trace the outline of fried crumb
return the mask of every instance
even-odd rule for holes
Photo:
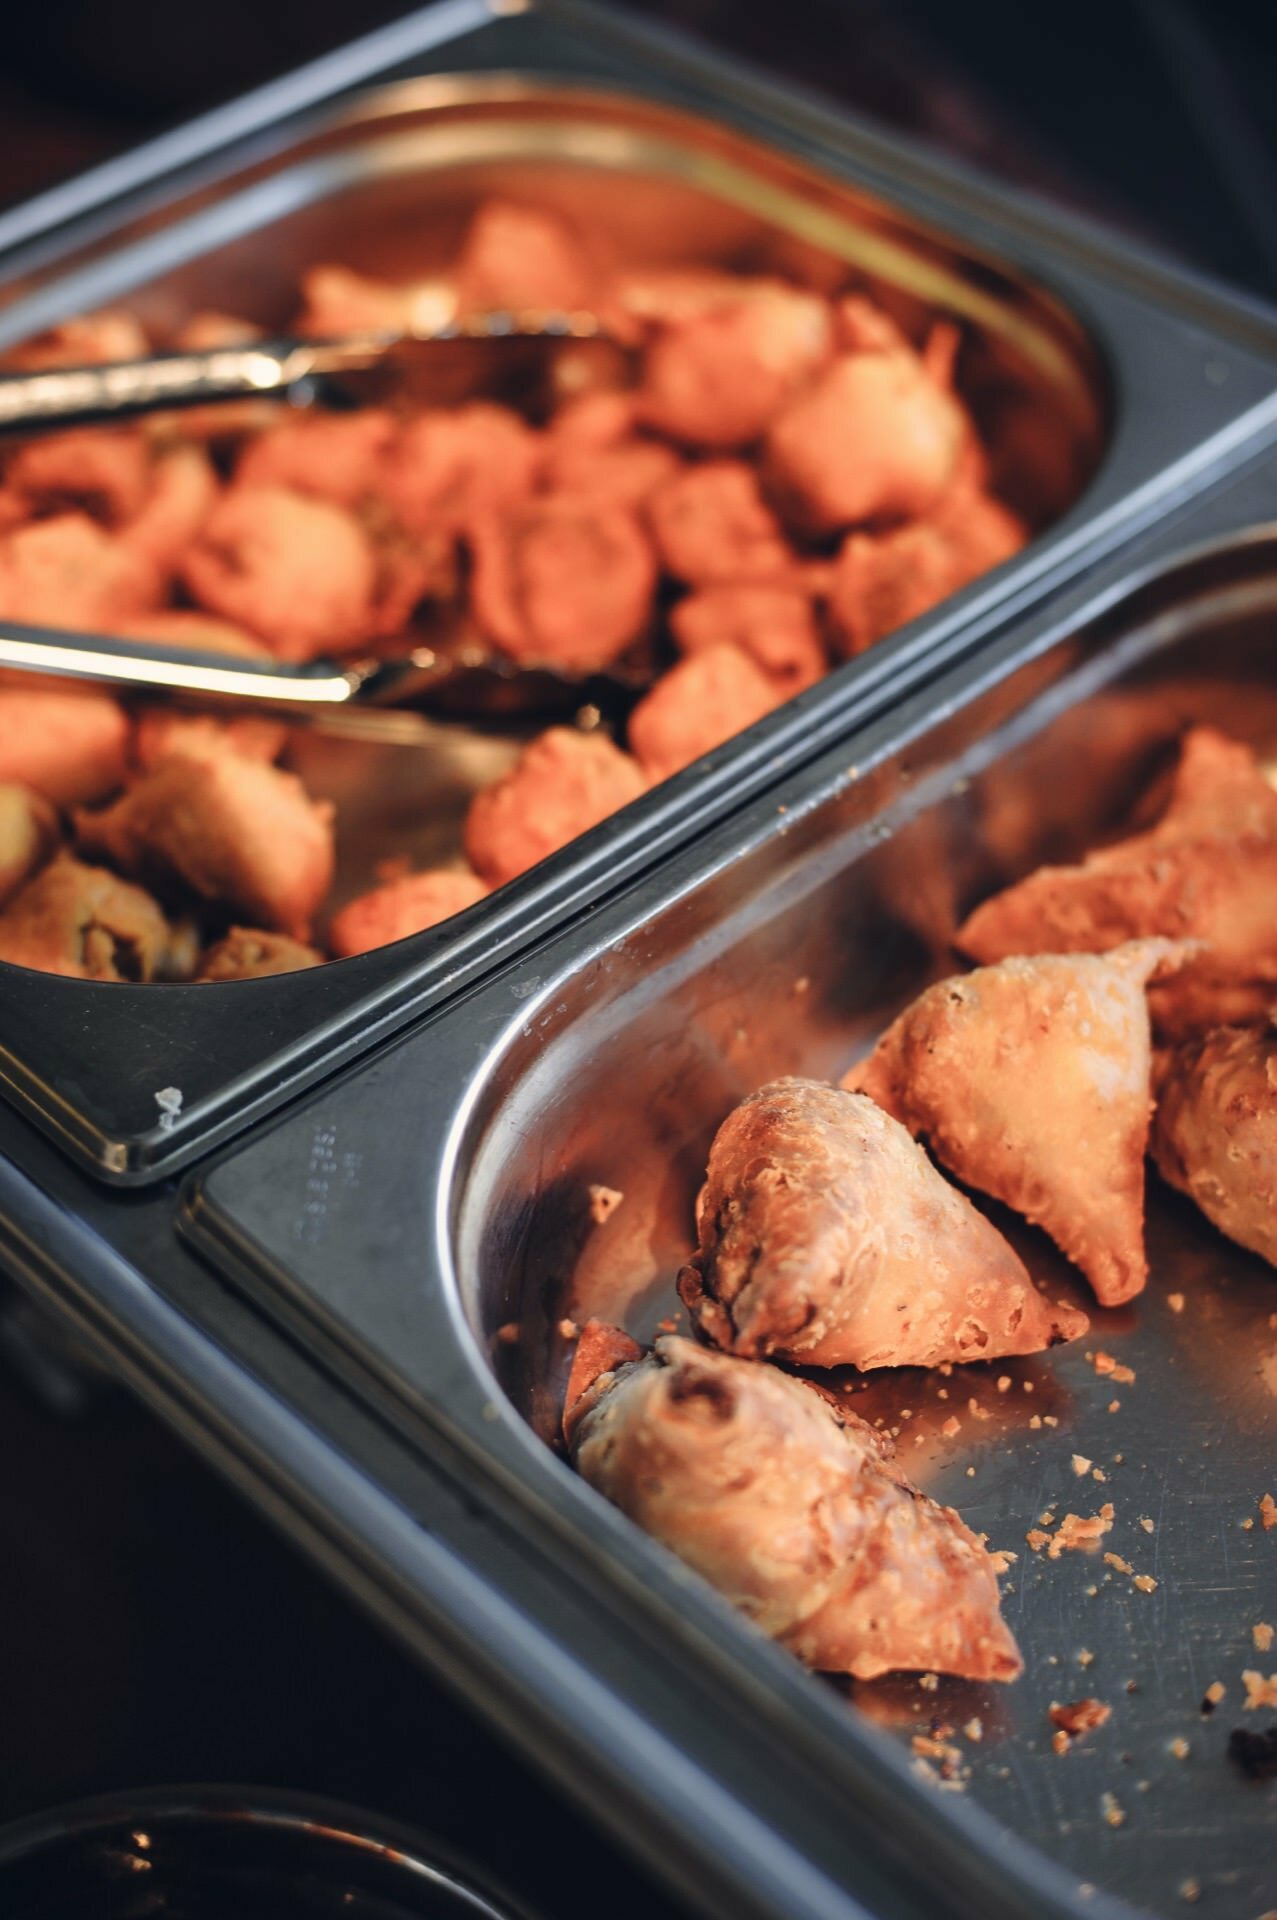
[[[1265,1531],[1277,1529],[1277,1505],[1271,1493],[1266,1493],[1259,1500],[1259,1510],[1262,1526]]]
[[[1241,1678],[1246,1691],[1246,1697],[1243,1703],[1244,1710],[1251,1711],[1266,1707],[1277,1708],[1277,1672],[1265,1678],[1258,1670],[1248,1669],[1243,1671]]]
[[[1181,1899],[1190,1904],[1195,1903],[1200,1899],[1201,1891],[1200,1883],[1194,1878],[1190,1877],[1181,1882],[1178,1891]]]
[[[1052,1736],[1052,1748],[1058,1754],[1063,1754],[1068,1751],[1071,1743],[1069,1736],[1064,1730],[1058,1730]]]
[[[1051,1534],[1037,1528],[1028,1531],[1025,1536],[1026,1542],[1035,1553],[1040,1551],[1051,1543]]]
[[[998,1376],[996,1383],[996,1389],[999,1394],[1004,1394],[1008,1392],[1012,1384],[1011,1376],[1007,1375]]]
[[[1145,1574],[1134,1575],[1133,1585],[1142,1593],[1151,1593],[1157,1589],[1158,1583],[1155,1577]]]
[[[565,1341],[574,1341],[579,1338],[581,1329],[576,1321],[568,1317],[564,1317],[558,1322],[557,1331]]]
[[[934,1692],[938,1690],[939,1678],[935,1672],[928,1672],[920,1676],[918,1683],[919,1687],[926,1691]]]
[[[957,1435],[961,1430],[961,1424],[956,1416],[950,1415],[941,1427],[940,1432],[943,1436],[951,1438]]]
[[[1091,1472],[1091,1476],[1093,1480],[1099,1483],[1106,1483],[1108,1477],[1106,1473],[1102,1468],[1094,1467]]]
[[[977,1716],[973,1716],[963,1725],[962,1732],[969,1741],[975,1743],[981,1742],[983,1737],[983,1727],[982,1720]]]
[[[1172,1292],[1167,1295],[1167,1304],[1171,1311],[1177,1315],[1183,1312],[1185,1297],[1181,1292]]]
[[[1121,1403],[1119,1399],[1114,1399],[1108,1405],[1108,1411],[1110,1414],[1115,1413],[1120,1410]]]
[[[502,1324],[497,1330],[496,1339],[501,1345],[512,1346],[518,1344],[520,1337],[520,1327],[518,1322],[513,1320]]]
[[[1254,1624],[1251,1629],[1253,1644],[1258,1652],[1268,1652],[1272,1647],[1274,1639],[1274,1629],[1271,1624],[1264,1622]]]
[[[621,1203],[624,1197],[623,1192],[598,1183],[591,1183],[588,1188],[590,1218],[597,1225],[603,1225]]]
[[[965,1469],[966,1477],[972,1478],[975,1477],[976,1469],[974,1465],[970,1465]]]
[[[1132,1678],[1127,1680],[1125,1684],[1125,1691],[1128,1695],[1135,1694],[1138,1690],[1138,1684],[1136,1680]]]
[[[1042,1426],[1042,1421],[1040,1416],[1034,1414],[1030,1419],[1029,1425],[1031,1430],[1040,1430]]]
[[[1048,1427],[1055,1428],[1060,1424],[1057,1416],[1047,1415],[1043,1417],[1043,1424]]]
[[[1217,1680],[1209,1685],[1205,1691],[1201,1705],[1201,1713],[1206,1714],[1212,1713],[1226,1695],[1226,1687]]]
[[[1065,1550],[1091,1550],[1111,1529],[1115,1512],[1111,1503],[1106,1503],[1099,1514],[1087,1517],[1070,1512],[1066,1514],[1055,1533],[1047,1538],[1036,1529],[1025,1537],[1035,1552],[1046,1544],[1048,1558],[1058,1559]],[[1043,1515],[1042,1519],[1048,1523],[1053,1516]]]
[[[1021,1384],[1023,1393],[1032,1393],[1034,1390],[1034,1381],[1026,1379]]]
[[[1151,1535],[1155,1530],[1155,1523],[1150,1517],[1144,1516],[1140,1516],[1138,1523],[1142,1530]]]
[[[1048,1507],[1041,1512],[1038,1517],[1039,1524],[1046,1527],[1053,1526],[1055,1519],[1055,1509]]]
[[[1102,1726],[1107,1722],[1111,1714],[1111,1708],[1096,1698],[1088,1696],[1071,1703],[1052,1702],[1048,1714],[1051,1723],[1069,1738],[1075,1738],[1084,1733]]]
[[[1168,1742],[1168,1749],[1172,1756],[1181,1761],[1188,1757],[1190,1750],[1190,1744],[1187,1739],[1182,1736],[1176,1736]]]
[[[1126,1815],[1116,1798],[1109,1790],[1101,1794],[1101,1810],[1103,1819],[1108,1826],[1115,1829],[1120,1827],[1125,1823]]]
[[[1091,1356],[1093,1365],[1097,1375],[1111,1378],[1115,1384],[1125,1384],[1134,1383],[1136,1376],[1134,1370],[1118,1361],[1105,1351],[1101,1350]]]
[[[1091,1584],[1086,1587],[1085,1592],[1087,1597],[1096,1597],[1098,1593],[1098,1585]]]
[[[1000,1576],[1019,1558],[1015,1552],[1008,1550],[992,1550],[989,1555],[990,1561],[996,1575]]]
[[[671,1316],[667,1316],[657,1323],[658,1331],[665,1333],[674,1333],[677,1329],[677,1320]]]
[[[1242,1530],[1249,1531],[1253,1530],[1255,1524],[1253,1517],[1247,1516],[1240,1523]]]
[[[1094,1663],[1095,1654],[1088,1648],[1084,1647],[1078,1651],[1076,1658],[1077,1664],[1085,1669]]]
[[[976,1398],[972,1397],[968,1401],[968,1409],[974,1419],[987,1420],[991,1417],[989,1410],[982,1405]]]
[[[1134,1570],[1131,1564],[1116,1553],[1106,1552],[1104,1556],[1104,1562],[1118,1571],[1129,1576],[1133,1574]]]
[[[1075,1476],[1081,1478],[1091,1471],[1093,1464],[1091,1460],[1075,1452],[1071,1457],[1071,1465]]]

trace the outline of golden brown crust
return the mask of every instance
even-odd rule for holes
[[[799,1078],[765,1085],[730,1114],[715,1138],[698,1204],[699,1250],[679,1278],[679,1290],[702,1334],[737,1355],[819,1366],[928,1366],[1036,1352],[1086,1331],[1087,1316],[1067,1306],[1049,1306],[1004,1238],[934,1167],[906,1129],[867,1097]]]
[[[1150,1000],[1158,1030],[1174,1037],[1257,1013],[1277,994],[1277,794],[1262,776],[1251,749],[1203,726],[1186,734],[1167,809],[1154,828],[1093,852],[1075,867],[1044,867],[976,908],[959,930],[956,944],[971,957],[988,963],[1014,953],[1100,951],[1149,935],[1202,941],[1202,950],[1169,981],[1154,988]]]
[[[264,927],[306,940],[311,919],[331,882],[333,866],[331,805],[312,802],[294,775],[226,751],[166,758],[103,813],[78,813],[74,824],[80,845],[111,858],[126,872],[178,881],[202,898],[227,903]]]
[[[509,881],[619,809],[644,791],[645,781],[639,766],[604,734],[559,727],[549,729],[528,744],[513,771],[475,795],[467,814],[464,831],[465,852],[476,872],[493,888]]]
[[[202,957],[195,978],[202,983],[261,978],[305,969],[322,964],[323,956],[314,948],[281,934],[255,928],[232,927],[224,938],[209,948]]]
[[[841,1415],[813,1389],[771,1367],[706,1350],[685,1339],[667,1335],[647,1358],[604,1371],[578,1404],[572,1455],[581,1474],[641,1526],[695,1568],[760,1627],[816,1669],[871,1678],[896,1669],[930,1669],[977,1679],[1012,1680],[1022,1666],[1015,1644],[999,1613],[996,1578],[989,1554],[955,1513],[922,1496],[889,1461],[879,1435],[853,1415]]]
[[[1151,1153],[1163,1177],[1192,1198],[1207,1218],[1226,1235],[1277,1266],[1277,1036],[1270,1025],[1247,1028],[1223,1028],[1179,1049],[1162,1064],[1158,1103],[1151,1136]]]
[[[1142,1290],[1147,1272],[1143,1242],[1144,1156],[1149,1128],[1151,1053],[1145,985],[1155,974],[1182,964],[1183,950],[1166,941],[1149,939],[1100,956],[1086,954],[1019,957],[932,985],[892,1024],[868,1060],[847,1074],[843,1084],[867,1093],[920,1137],[959,1179],[999,1199],[1045,1230],[1088,1277],[1102,1305],[1116,1305]]]
[[[334,916],[329,928],[329,944],[335,957],[350,957],[404,938],[448,919],[486,896],[489,887],[474,874],[456,869],[413,873],[387,882],[350,902]]]
[[[163,970],[169,949],[169,930],[163,914],[148,894],[104,869],[85,864],[62,852],[11,899],[0,918],[0,959],[39,970],[82,979],[147,982]]]

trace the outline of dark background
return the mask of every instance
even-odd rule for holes
[[[250,1781],[332,1793],[382,1809],[446,1836],[560,1920],[596,1915],[675,1920],[673,1907],[440,1691],[413,1670],[174,1440],[120,1393],[39,1358],[39,1330],[21,1302],[0,1302],[0,1819],[97,1790],[197,1779]],[[755,9],[729,0],[653,0],[640,10],[1174,252],[1197,266],[1277,299],[1277,7],[1167,0],[1076,0],[1042,9],[1011,0],[797,0]],[[7,14],[0,88],[0,201],[17,199],[403,12],[392,0],[162,0],[40,0]]]

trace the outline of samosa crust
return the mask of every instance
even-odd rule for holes
[[[1164,1065],[1151,1139],[1152,1155],[1163,1178],[1189,1196],[1218,1230],[1277,1266],[1277,1036],[1271,1026],[1220,1029],[1177,1050]]]
[[[932,985],[891,1025],[870,1057],[846,1076],[843,1084],[866,1093],[928,1143],[939,1160],[960,1179],[1004,1202],[1047,1233],[1085,1273],[1102,1305],[1117,1305],[1141,1291],[1148,1276],[1143,1244],[1144,1160],[1149,1127],[1151,1050],[1145,984],[1181,963],[1183,949],[1168,941],[1133,942],[1111,953],[1019,957]]]
[[[1043,867],[975,909],[955,936],[960,950],[985,965],[1019,953],[1102,951],[1147,936],[1198,940],[1202,950],[1149,997],[1155,1023],[1170,1038],[1196,1032],[1256,1010],[1277,994],[1277,794],[1264,777],[1250,748],[1207,727],[1195,727],[1185,736],[1167,807],[1154,828],[1092,852],[1076,867]]]
[[[602,1346],[606,1367],[567,1414],[573,1457],[584,1478],[707,1579],[766,1632],[815,1668],[870,1679],[892,1670],[930,1669],[979,1680],[1011,1680],[1022,1668],[1018,1650],[999,1613],[996,1574],[989,1553],[955,1513],[919,1493],[890,1461],[887,1443],[860,1418],[837,1410],[814,1389],[771,1367],[710,1351],[685,1338],[665,1335],[646,1358],[617,1363]]]
[[[1020,1260],[997,1230],[939,1173],[905,1128],[866,1096],[792,1077],[766,1085],[729,1114],[715,1138],[698,1204],[699,1250],[679,1277],[679,1291],[701,1333],[729,1352],[754,1359],[771,1355],[807,1366],[925,1366],[1035,1352],[1086,1331],[1087,1316],[1067,1306],[1052,1307],[1038,1294]]]

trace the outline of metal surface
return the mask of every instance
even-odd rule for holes
[[[1269,317],[935,162],[627,23],[553,2],[535,14],[493,19],[478,33],[471,14],[448,14],[462,37],[444,47],[432,20],[394,39],[397,59],[419,65],[518,69],[466,78],[410,75],[380,91],[316,107],[316,76],[258,97],[48,205],[64,223],[43,240],[10,220],[18,247],[5,264],[0,346],[102,302],[127,300],[163,339],[195,307],[230,309],[276,329],[289,317],[299,268],[325,256],[389,277],[427,273],[446,257],[477,197],[504,184],[605,228],[620,257],[709,260],[867,286],[912,325],[938,306],[964,320],[963,387],[993,441],[997,481],[1043,531],[1026,552],[456,921],[380,952],[296,977],[201,988],[104,986],[10,971],[0,1009],[0,1070],[7,1093],[100,1177],[126,1184],[157,1179],[550,933],[924,677],[989,637],[1000,621],[1180,502],[1277,429],[1277,333]],[[158,1127],[154,1091],[177,1085],[185,1098],[176,1126]]]
[[[1270,639],[1277,608],[1277,466],[1241,476],[1106,573],[798,774],[652,877],[200,1179],[188,1195],[187,1234],[316,1355],[591,1595],[600,1618],[648,1623],[649,1684],[692,1668],[754,1719],[761,1772],[812,1761],[848,1805],[873,1806],[869,1776],[895,1797],[891,1834],[948,1876],[954,1911],[1055,1911],[1063,1883],[1025,1864],[1025,1840],[1066,1870],[1079,1913],[1103,1906],[1101,1889],[1168,1916],[1200,1893],[1213,1913],[1249,1920],[1277,1900],[1270,1791],[1241,1777],[1225,1756],[1230,1728],[1265,1723],[1242,1710],[1244,1667],[1267,1669],[1250,1629],[1277,1620],[1276,1543],[1258,1519],[1277,1453],[1277,1290],[1270,1269],[1231,1246],[1149,1175],[1149,1290],[1125,1310],[1095,1313],[1090,1338],[1036,1359],[846,1384],[858,1409],[896,1426],[907,1469],[1018,1558],[1005,1604],[1026,1656],[1026,1676],[1011,1689],[897,1680],[845,1690],[804,1676],[571,1474],[550,1448],[569,1349],[558,1321],[595,1311],[644,1333],[679,1306],[670,1282],[690,1244],[692,1204],[714,1130],[739,1095],[779,1072],[837,1073],[925,981],[953,968],[947,941],[964,909],[997,884],[1121,824],[1189,720],[1207,720],[1277,753],[1277,686]],[[1024,1540],[1044,1511],[1094,1513],[1112,1500],[1116,1521],[1099,1554],[1038,1558]],[[969,1774],[961,1797],[907,1772],[910,1736],[975,1718],[983,1738],[954,1735]],[[1052,1750],[1048,1705],[1087,1695],[1111,1705],[1110,1723],[1062,1756]],[[949,1846],[990,1845],[967,1821],[974,1802],[1001,1824],[989,1889],[960,1889]],[[999,1215],[1035,1272],[1081,1299],[1077,1278],[1039,1236]],[[592,1181],[626,1196],[603,1228],[588,1218]],[[1227,1690],[1216,1712],[1202,1714],[1204,1690],[1217,1678]],[[1103,1352],[1134,1376],[1117,1380],[1093,1362]],[[893,1771],[877,1741],[904,1746]],[[841,1869],[854,1889],[857,1839]]]

